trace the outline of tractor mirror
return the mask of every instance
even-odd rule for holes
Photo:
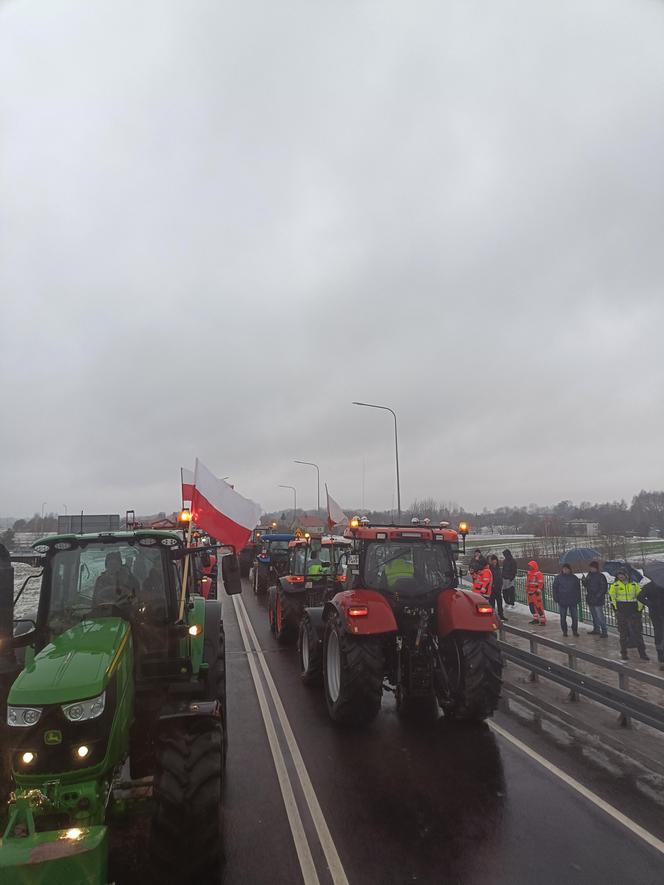
[[[229,554],[222,557],[221,563],[222,577],[225,590],[228,595],[236,595],[242,592],[240,568],[237,555],[233,554]]]

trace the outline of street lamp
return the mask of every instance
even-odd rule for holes
[[[397,422],[397,417],[395,411],[389,407],[381,405],[352,401],[354,405],[373,408],[387,411],[392,414],[394,421],[395,454],[396,468],[396,483],[397,499],[398,523],[401,523],[401,506],[400,489],[399,466],[398,445]]]
[[[296,487],[289,485],[279,484],[279,487],[288,489],[292,490],[294,496],[293,515],[293,524],[295,523],[296,519],[297,502],[296,491]]]
[[[315,468],[317,472],[317,511],[319,516],[320,508],[320,475],[319,466],[313,462],[304,461],[295,459],[294,463],[311,466]]]

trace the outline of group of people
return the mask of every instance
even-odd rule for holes
[[[586,601],[594,624],[588,634],[607,638],[606,600],[607,596],[616,616],[621,658],[628,661],[628,648],[635,646],[642,661],[649,661],[643,637],[642,611],[647,604],[654,630],[654,637],[660,669],[664,670],[664,588],[651,581],[644,586],[631,579],[627,568],[619,570],[614,581],[609,584],[597,561],[591,561],[587,574],[580,580],[568,564],[563,565],[560,573],[554,578],[552,592],[559,609],[561,632],[567,637],[570,623],[573,636],[579,636],[579,617],[578,608],[582,600],[582,586],[586,593]],[[501,619],[505,622],[503,603],[507,606],[516,604],[514,582],[517,572],[517,564],[509,550],[504,551],[502,565],[496,555],[485,557],[479,548],[473,552],[469,568],[473,590],[488,598]],[[531,625],[546,626],[546,612],[543,604],[544,576],[535,560],[530,560],[525,585],[527,602],[532,616]]]
[[[502,621],[508,621],[504,614],[504,606],[515,606],[515,588],[514,584],[518,569],[516,561],[509,549],[503,551],[503,560],[502,565],[497,555],[491,554],[487,559],[479,548],[473,552],[469,567],[469,574],[472,580],[472,589],[488,599]]]

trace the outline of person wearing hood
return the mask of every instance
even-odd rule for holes
[[[560,574],[555,577],[553,584],[553,597],[559,608],[561,629],[564,637],[568,636],[567,614],[571,616],[573,636],[578,637],[578,607],[581,601],[581,586],[579,578],[573,573],[570,564],[564,564]]]
[[[479,571],[483,566],[482,564],[486,565],[486,561],[483,556],[482,551],[477,547],[473,552],[468,567],[469,576],[474,577],[475,573]]]
[[[510,550],[506,548],[503,552],[504,561],[503,559],[501,578],[502,576],[502,594],[506,605],[513,607],[515,606],[515,588],[514,584],[517,573],[517,564]]]
[[[480,559],[475,561],[474,569],[471,573],[473,578],[472,590],[488,599],[491,599],[493,578],[492,573],[485,558],[481,557]]]
[[[530,624],[546,625],[546,617],[543,605],[542,593],[544,586],[544,577],[536,561],[532,560],[528,563],[528,572],[526,578],[526,593],[528,605],[533,616]]]
[[[494,610],[497,608],[499,618],[503,621],[507,620],[504,616],[503,608],[502,587],[502,573],[498,558],[494,553],[489,558],[489,567],[492,574],[492,581],[491,602]]]
[[[664,670],[664,587],[663,587],[651,581],[643,586],[639,595],[639,600],[647,605],[649,609],[650,618],[654,629],[654,638],[660,670]]]

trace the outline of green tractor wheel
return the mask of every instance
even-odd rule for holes
[[[154,881],[163,885],[181,885],[185,882],[214,883],[219,881],[222,856],[221,842],[222,814],[221,809],[223,740],[221,723],[212,719],[181,721],[167,728],[158,739],[156,750],[156,769],[154,785],[154,811],[150,841],[151,869]]]

